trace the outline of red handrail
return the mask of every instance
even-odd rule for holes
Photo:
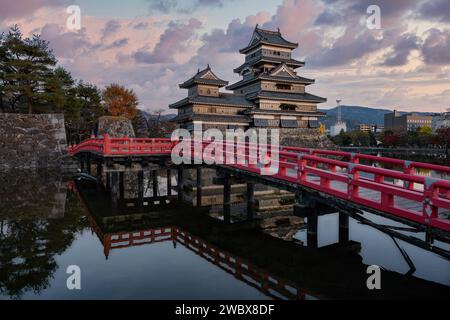
[[[439,210],[450,210],[450,180],[429,178],[416,174],[415,168],[433,170],[441,174],[450,174],[450,167],[363,154],[356,154],[340,151],[253,144],[248,143],[221,141],[203,141],[196,145],[190,140],[185,140],[191,145],[189,158],[199,158],[210,163],[217,163],[214,151],[208,155],[204,154],[204,148],[213,143],[223,149],[224,157],[224,165],[263,175],[262,169],[267,169],[274,164],[276,169],[272,174],[275,178],[297,184],[367,207],[378,210],[413,221],[445,230],[450,232],[450,220],[439,218]],[[105,156],[142,155],[170,155],[173,148],[178,142],[162,138],[111,138],[107,135],[102,139],[92,138],[69,148],[69,154],[74,155],[81,152],[95,152]],[[402,168],[402,171],[373,166],[373,164],[393,165]],[[372,198],[363,197],[362,188],[372,191]],[[409,200],[409,205],[416,204],[415,209],[401,204],[401,199]],[[369,161],[372,165],[359,164],[360,160]],[[277,153],[279,157],[276,161],[269,158]],[[395,184],[395,179],[403,183]]]

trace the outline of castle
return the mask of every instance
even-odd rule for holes
[[[265,30],[256,26],[249,44],[239,52],[245,55],[245,62],[233,71],[243,78],[236,83],[230,85],[215,74],[209,65],[204,70],[200,70],[190,79],[178,86],[188,90],[188,97],[168,106],[178,111],[177,116],[172,120],[176,122],[177,127],[192,130],[195,123],[202,123],[203,129],[216,128],[220,130],[241,128],[245,130],[249,128],[279,128],[282,135],[291,136],[293,132],[318,132],[319,119],[326,114],[317,111],[317,104],[325,102],[326,99],[306,92],[306,87],[314,83],[315,79],[310,79],[299,76],[295,70],[306,64],[292,58],[292,53],[299,45],[286,40],[281,34],[280,30],[276,31]],[[220,92],[222,87],[234,92],[230,93]]]

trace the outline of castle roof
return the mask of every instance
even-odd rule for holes
[[[258,46],[264,44],[282,47],[287,48],[294,49],[298,47],[298,43],[294,43],[287,40],[283,38],[279,29],[276,31],[267,30],[259,28],[257,24],[254,31],[251,39],[248,45],[244,48],[239,51],[239,52],[244,54],[248,52]]]
[[[287,100],[296,101],[310,102],[319,103],[326,102],[328,99],[307,93],[287,93],[281,92],[263,91],[265,90],[253,93],[246,95],[246,99],[250,100],[263,99]]]
[[[289,66],[292,67],[296,68],[301,67],[305,65],[305,63],[306,62],[293,59],[274,58],[263,56],[259,56],[251,60],[247,61],[240,66],[232,70],[236,73],[240,73],[244,68],[249,67],[256,66],[257,64],[266,63],[274,63],[272,64],[284,63]]]
[[[254,104],[250,101],[249,101],[243,96],[236,95],[229,93],[220,93],[218,97],[212,96],[204,96],[196,95],[185,98],[173,104],[169,105],[169,108],[174,109],[187,105],[192,104],[204,104],[225,106],[242,107],[254,107]]]
[[[197,84],[201,84],[210,85],[221,87],[228,85],[229,82],[221,79],[216,76],[212,71],[209,65],[208,63],[208,67],[202,70],[198,70],[197,74],[195,75],[191,78],[178,86],[181,88],[189,88]]]

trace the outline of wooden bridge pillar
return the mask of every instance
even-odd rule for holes
[[[138,206],[141,210],[143,208],[144,196],[144,172],[145,171],[142,170],[138,171]]]
[[[124,173],[122,170],[119,174],[119,191],[120,199],[124,200]]]
[[[231,222],[231,189],[230,178],[228,173],[225,173],[223,179],[224,188],[223,197],[223,210],[224,220],[227,224]]]
[[[178,167],[178,178],[177,185],[178,201],[181,202],[182,202],[183,198],[183,191],[184,185],[183,187],[184,181],[183,173],[183,169],[180,165],[180,167]]]
[[[118,213],[118,207],[119,187],[119,177],[118,172],[114,171],[109,173],[110,177],[110,194],[111,202],[112,214],[115,215]]]
[[[98,177],[100,178],[102,174],[103,168],[103,164],[101,162],[97,162],[96,171],[97,178]]]
[[[196,182],[196,199],[197,199],[196,203],[197,207],[201,207],[202,205],[202,169],[199,167],[197,167],[196,172],[197,177]]]
[[[255,214],[255,201],[254,194],[255,184],[251,182],[250,182],[248,183],[247,184],[247,197],[246,195],[247,201],[247,219],[250,220],[254,218]]]
[[[172,192],[172,185],[171,174],[171,170],[169,169],[167,169],[167,195],[170,196],[171,196]]]
[[[86,161],[86,171],[90,176],[91,174],[91,160],[90,155],[88,155]]]
[[[107,191],[110,191],[111,187],[111,172],[106,172],[106,186],[105,186]]]
[[[158,195],[158,172],[157,170],[153,170],[152,173],[152,183],[153,197],[155,197],[155,199]]]
[[[316,204],[315,200],[311,199],[305,192],[301,190],[297,190],[295,194],[294,213],[294,215],[300,217],[304,218],[312,216],[317,215]]]
[[[316,215],[312,215],[307,217],[307,246],[310,248],[314,248],[314,249],[318,247],[318,216]]]
[[[347,243],[349,240],[349,216],[346,214],[342,212],[339,212],[339,243]]]
[[[80,168],[81,172],[84,172],[85,170],[85,164],[83,155],[82,154],[79,158]]]

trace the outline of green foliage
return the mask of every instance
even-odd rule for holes
[[[53,68],[56,64],[56,60],[46,41],[41,39],[39,35],[34,35],[30,38],[24,38],[17,24],[6,35],[2,34],[0,41],[1,60],[0,65],[2,99],[6,100],[5,104],[1,104],[4,109],[6,105],[15,112],[24,106],[29,113],[33,113],[35,109],[41,106],[48,106],[49,102],[47,93],[47,89],[52,78],[53,72]]]
[[[373,133],[369,133],[358,130],[348,132],[344,132],[343,129],[338,136],[332,137],[333,142],[338,145],[343,146],[376,146],[376,139]]]
[[[81,140],[89,136],[94,129],[98,117],[106,113],[101,104],[101,92],[96,86],[74,80],[69,72],[63,68],[56,66],[57,61],[49,47],[49,43],[36,34],[29,38],[24,38],[17,24],[10,29],[8,33],[0,35],[0,112],[56,113],[64,113],[69,142]]]

